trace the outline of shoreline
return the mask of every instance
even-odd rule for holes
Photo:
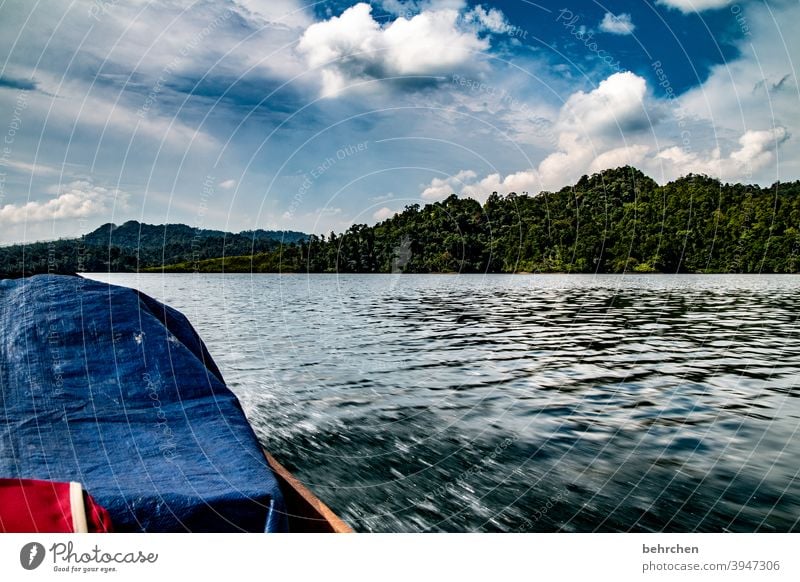
[[[623,277],[696,276],[746,276],[751,277],[800,276],[800,273],[763,273],[697,272],[693,273],[685,272],[671,273],[659,272],[639,273],[635,272],[613,273],[597,273],[553,272],[529,272],[525,271],[511,272],[466,273],[450,272],[408,273],[343,272],[288,272],[226,271],[201,272],[193,271],[146,270],[146,271],[112,272],[82,272],[76,274],[81,276],[86,275],[265,275],[298,276],[320,275],[325,276],[360,276],[367,275],[372,276],[395,277],[418,276],[483,276],[579,276],[584,277],[607,276]]]

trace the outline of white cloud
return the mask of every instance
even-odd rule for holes
[[[672,180],[691,173],[711,175],[727,182],[752,182],[753,175],[775,163],[777,148],[789,139],[789,133],[784,127],[768,130],[755,130],[744,133],[738,140],[738,146],[724,157],[719,147],[704,153],[687,151],[678,146],[670,146],[655,153],[654,148],[647,144],[634,144],[608,148],[602,140],[593,142],[582,136],[569,132],[561,133],[559,140],[559,151],[550,154],[534,169],[520,171],[503,177],[498,173],[491,174],[479,181],[473,181],[460,188],[460,194],[483,202],[492,191],[502,194],[527,192],[534,194],[544,190],[555,190],[575,182],[582,175],[627,165],[638,167],[653,176],[659,176],[666,180]]]
[[[788,139],[789,135],[785,128],[780,127],[769,130],[755,131],[747,131],[739,140],[741,148],[731,154],[731,160],[737,163],[754,166],[760,168],[764,166],[772,160],[773,149]]]
[[[499,10],[495,8],[485,9],[480,4],[472,10],[465,14],[465,21],[469,22],[473,22],[479,25],[481,29],[494,33],[500,34],[508,32],[511,28],[505,18],[504,14]]]
[[[645,160],[645,156],[652,149],[647,145],[640,144],[611,149],[597,156],[589,166],[589,171],[594,172],[599,172],[606,169],[615,168],[627,165],[638,167]]]
[[[676,104],[687,120],[706,125],[704,132],[692,126],[689,146],[696,151],[720,147],[724,150],[734,150],[744,146],[735,140],[750,133],[748,140],[756,139],[752,133],[783,127],[790,137],[779,139],[781,154],[775,164],[762,165],[760,171],[754,169],[752,180],[762,184],[769,184],[777,180],[792,180],[800,177],[800,141],[793,137],[800,134],[800,118],[797,114],[798,92],[797,78],[793,64],[800,61],[800,36],[793,33],[793,26],[800,18],[800,2],[771,7],[756,2],[743,5],[741,14],[748,26],[750,34],[743,38],[738,46],[741,57],[713,67],[705,82],[681,95]],[[709,134],[714,143],[711,147],[702,148],[703,137]],[[709,152],[700,158],[714,159]]]
[[[716,145],[711,151],[675,145],[676,140],[665,136],[675,130],[672,124],[658,125],[663,118],[650,115],[654,120],[650,125],[648,114],[654,110],[661,113],[666,105],[648,95],[646,81],[630,72],[613,74],[591,92],[577,91],[566,100],[552,127],[557,140],[555,150],[544,157],[538,166],[505,175],[493,173],[479,179],[474,171],[462,181],[435,179],[423,192],[423,198],[436,199],[453,192],[482,201],[491,193],[528,192],[534,194],[544,190],[555,190],[575,182],[581,175],[627,165],[635,166],[665,180],[671,180],[690,173],[700,173],[717,177],[724,181],[754,182],[754,177],[777,163],[777,148],[789,140],[789,130],[781,125],[771,129],[762,129],[769,118],[760,118],[761,128],[737,132],[737,141],[715,139]],[[684,114],[681,126],[700,141],[707,122],[701,118]],[[639,133],[637,129],[650,129]]]
[[[408,15],[418,10],[417,3],[412,0],[412,1],[405,2],[401,0],[382,0],[380,4],[381,8],[385,11],[396,16],[404,15]]]
[[[592,136],[597,136],[609,132],[618,134],[645,126],[649,123],[644,104],[646,89],[645,79],[630,72],[622,72],[613,74],[599,84],[597,88],[588,93],[581,91],[572,94],[563,107],[560,115],[561,125],[573,131]]]
[[[25,204],[8,204],[0,207],[0,223],[16,224],[89,217],[110,214],[115,204],[124,208],[126,204],[127,195],[117,189],[112,190],[94,185],[88,181],[75,181],[60,188],[56,187],[57,196],[45,202],[32,201]]]
[[[733,151],[727,156],[723,156],[719,147],[704,155],[684,150],[677,146],[667,148],[658,153],[654,160],[664,165],[667,174],[671,179],[691,173],[705,174],[717,177],[721,180],[728,182],[738,181],[751,182],[753,174],[775,162],[777,148],[789,138],[789,133],[785,128],[779,127],[768,130],[751,130],[742,135],[738,140],[739,148]]]
[[[660,176],[666,180],[672,180],[690,173],[714,176],[725,182],[751,182],[754,174],[776,162],[776,149],[790,138],[786,128],[779,127],[771,130],[748,131],[738,139],[738,147],[723,157],[720,148],[704,153],[687,151],[677,146],[671,146],[656,152],[649,144],[633,144],[609,148],[600,141],[595,142],[571,132],[561,133],[559,141],[559,150],[550,154],[535,168],[520,171],[503,176],[496,172],[477,181],[475,172],[463,171],[458,174],[466,176],[464,181],[434,179],[422,195],[425,199],[437,199],[454,192],[483,202],[493,191],[503,195],[513,192],[535,194],[544,190],[556,190],[573,183],[582,175],[628,165],[644,170],[652,176]]]
[[[60,170],[56,167],[40,163],[32,164],[24,162],[11,160],[5,160],[0,166],[0,168],[4,167],[8,167],[26,174],[30,174],[34,175],[43,176],[59,174]]]
[[[409,20],[401,18],[393,22],[383,33],[388,51],[389,70],[402,74],[433,74],[446,72],[455,67],[467,64],[474,57],[474,53],[488,48],[488,43],[471,34],[459,31],[457,27],[458,12],[451,10],[431,12],[424,12]]]
[[[435,10],[450,9],[460,11],[466,7],[466,0],[383,0],[379,3],[385,11],[397,16],[404,16],[408,17],[426,10]]]
[[[454,175],[446,178],[434,178],[428,186],[422,192],[421,197],[426,200],[439,200],[462,190],[467,182],[471,181],[478,176],[474,171],[468,170],[463,170]]]
[[[473,66],[475,54],[488,48],[488,41],[478,38],[474,31],[464,32],[458,28],[459,13],[455,10],[440,10],[423,12],[410,18],[400,17],[385,27],[373,19],[370,4],[360,3],[345,10],[341,15],[307,27],[297,47],[310,67],[322,69],[322,95],[329,97],[335,96],[351,83],[366,79],[378,79],[395,76],[434,76],[450,73],[455,68]]]
[[[236,0],[237,3],[245,8],[249,13],[270,23],[281,24],[291,27],[300,27],[305,28],[313,22],[312,16],[307,10],[302,3],[295,0]]]
[[[481,201],[494,191],[504,195],[510,192],[535,194],[542,190],[555,190],[569,184],[588,171],[599,171],[611,167],[642,162],[651,148],[644,144],[630,144],[618,145],[619,140],[628,138],[630,130],[646,127],[648,121],[645,100],[647,89],[645,79],[629,72],[613,74],[599,84],[597,88],[589,92],[577,91],[570,96],[562,107],[552,128],[556,151],[551,152],[534,168],[526,169],[503,176],[495,172],[478,181],[474,171],[460,187],[457,181],[436,179],[423,191],[422,197],[428,199],[440,198],[454,191]]]
[[[684,13],[700,12],[705,10],[721,8],[733,4],[735,0],[657,0],[657,3],[672,8],[677,9]]]
[[[462,190],[461,194],[475,199],[483,203],[492,192],[497,192],[503,194],[507,194],[511,192],[522,193],[524,192],[535,193],[539,191],[540,182],[538,174],[535,170],[528,170],[518,172],[508,175],[504,178],[498,173],[494,173],[489,175],[477,183],[466,185]]]
[[[391,209],[387,207],[383,207],[373,213],[373,218],[378,221],[382,221],[390,218],[397,214],[397,211]]]
[[[223,180],[219,185],[219,187],[225,190],[229,190],[235,187],[237,183],[237,181],[233,179]]]
[[[620,35],[629,35],[633,33],[635,26],[632,22],[631,15],[627,13],[622,13],[618,15],[615,15],[610,12],[606,12],[599,26],[600,30],[608,33]]]

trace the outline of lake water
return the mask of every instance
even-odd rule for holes
[[[655,276],[239,275],[118,275],[90,276],[139,289],[185,312],[200,333],[266,447],[359,531],[800,531],[800,340],[797,327],[799,276]]]

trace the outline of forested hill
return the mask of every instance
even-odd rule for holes
[[[291,231],[268,231],[264,230],[246,231],[236,234],[215,230],[198,229],[182,224],[152,225],[130,221],[120,225],[106,224],[80,238],[0,247],[0,277],[15,277],[40,273],[69,273],[97,271],[130,272],[148,267],[181,262],[196,261],[217,257],[267,252],[278,248],[282,243],[291,244],[307,239],[307,234]]]
[[[245,238],[248,242],[266,240],[278,242],[293,243],[305,239],[308,235],[299,232],[289,231],[257,230],[245,231],[235,234],[219,230],[200,229],[182,224],[151,225],[134,221],[129,221],[121,225],[105,224],[82,238],[86,244],[105,247],[116,246],[122,249],[129,249],[161,247],[165,244],[171,244],[180,245],[195,239],[206,241],[221,239],[227,239],[234,244]]]
[[[662,186],[632,167],[624,167],[581,178],[574,186],[535,195],[491,195],[483,206],[474,199],[453,197],[422,207],[415,205],[374,226],[354,225],[346,233],[317,237],[267,253],[167,266],[166,271],[245,272],[559,272],[606,273],[641,272],[800,273],[800,182],[780,183],[767,187],[723,183],[705,176],[690,175]]]
[[[213,272],[469,272],[561,272],[606,273],[639,272],[800,273],[800,181],[780,183],[764,188],[755,185],[725,184],[706,176],[690,175],[662,186],[634,168],[624,167],[580,178],[576,185],[534,195],[491,195],[483,205],[473,199],[454,196],[433,204],[408,206],[396,216],[372,226],[357,224],[341,234],[322,236],[258,231],[233,235],[215,231],[200,231],[183,225],[149,226],[133,222],[117,227],[109,224],[78,240],[25,245],[24,272],[126,271]],[[0,248],[0,269],[7,277],[23,272],[22,246]]]

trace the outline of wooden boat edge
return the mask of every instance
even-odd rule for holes
[[[290,532],[307,533],[354,533],[353,529],[337,515],[268,452],[264,450],[265,456],[277,479],[285,500]]]

